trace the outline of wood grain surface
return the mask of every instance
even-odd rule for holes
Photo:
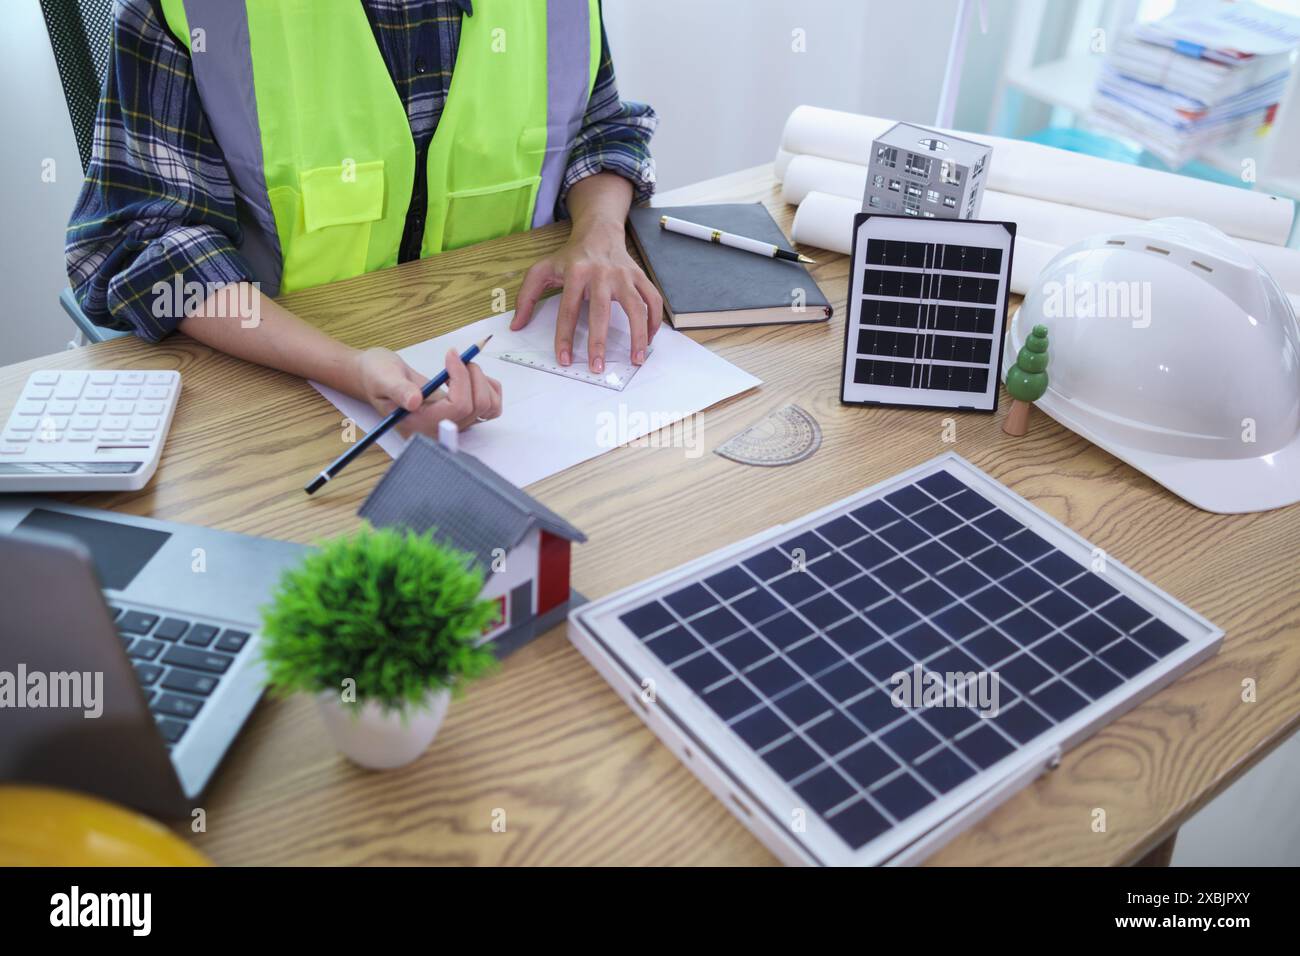
[[[1132,862],[1166,839],[1185,819],[1294,731],[1300,719],[1300,506],[1245,517],[1206,514],[1036,411],[1024,440],[1004,436],[998,416],[842,407],[837,399],[847,277],[847,258],[806,248],[819,262],[813,274],[837,310],[830,323],[696,332],[691,336],[764,381],[762,387],[712,407],[703,417],[703,455],[665,447],[621,447],[536,484],[529,490],[585,530],[591,540],[574,551],[574,586],[597,597],[833,501],[952,449],[1220,626],[1228,633],[1220,654],[1066,755],[1062,764],[932,857],[939,864],[1111,864]],[[406,769],[378,774],[357,769],[334,752],[310,700],[269,698],[260,705],[203,799],[207,832],[177,828],[220,864],[768,864],[774,859],[652,735],[556,629],[521,651],[458,700],[430,751]],[[227,358],[179,335],[157,346],[124,339],[0,369],[0,403],[12,404],[29,372],[39,368],[171,368],[183,373],[183,393],[159,472],[143,492],[68,496],[77,503],[304,542],[351,530],[359,504],[390,462],[373,448],[314,499],[303,495],[302,484],[343,449],[340,414],[303,381]],[[402,348],[491,313],[494,289],[513,297],[528,265],[567,236],[558,225],[283,298],[286,305],[348,343]],[[783,468],[752,468],[713,455],[710,449],[791,400],[814,414],[825,432],[822,448],[808,460]],[[663,195],[659,203],[764,200],[787,231],[792,217],[766,165]],[[1106,810],[1106,832],[1093,830],[1094,808]],[[1247,679],[1257,683],[1257,701],[1242,701]],[[943,441],[949,417],[955,421],[955,442]]]

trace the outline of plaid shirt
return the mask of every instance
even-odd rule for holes
[[[96,123],[94,153],[67,232],[66,253],[71,286],[85,314],[99,326],[133,331],[153,342],[172,332],[180,320],[178,308],[155,309],[155,284],[176,288],[175,281],[226,284],[255,278],[237,248],[242,238],[231,179],[198,95],[188,54],[164,24],[156,0],[119,0],[115,12],[112,50]],[[362,0],[384,59],[405,105],[418,155],[423,156],[433,136],[446,101],[456,57],[462,14],[472,12],[471,0]],[[601,171],[613,171],[634,183],[636,202],[653,193],[653,163],[647,146],[658,120],[650,106],[620,101],[603,26],[601,59],[583,125],[573,145],[555,214],[565,218],[567,192],[577,181]],[[418,244],[404,243],[402,260],[418,256]]]

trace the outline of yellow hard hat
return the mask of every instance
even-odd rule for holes
[[[95,797],[46,787],[22,785],[0,785],[0,866],[210,866],[209,860],[165,827],[147,817]]]

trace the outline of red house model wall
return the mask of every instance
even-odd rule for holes
[[[539,547],[538,596],[537,614],[542,614],[568,600],[570,592],[570,541],[543,530],[540,533]]]

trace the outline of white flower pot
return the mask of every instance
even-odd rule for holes
[[[337,691],[323,692],[317,696],[317,704],[328,731],[338,750],[351,761],[367,769],[380,770],[401,767],[417,759],[430,745],[443,722],[450,700],[450,690],[443,690],[429,693],[421,705],[408,705],[403,711],[385,710],[378,702],[366,702],[359,708],[343,704]]]

